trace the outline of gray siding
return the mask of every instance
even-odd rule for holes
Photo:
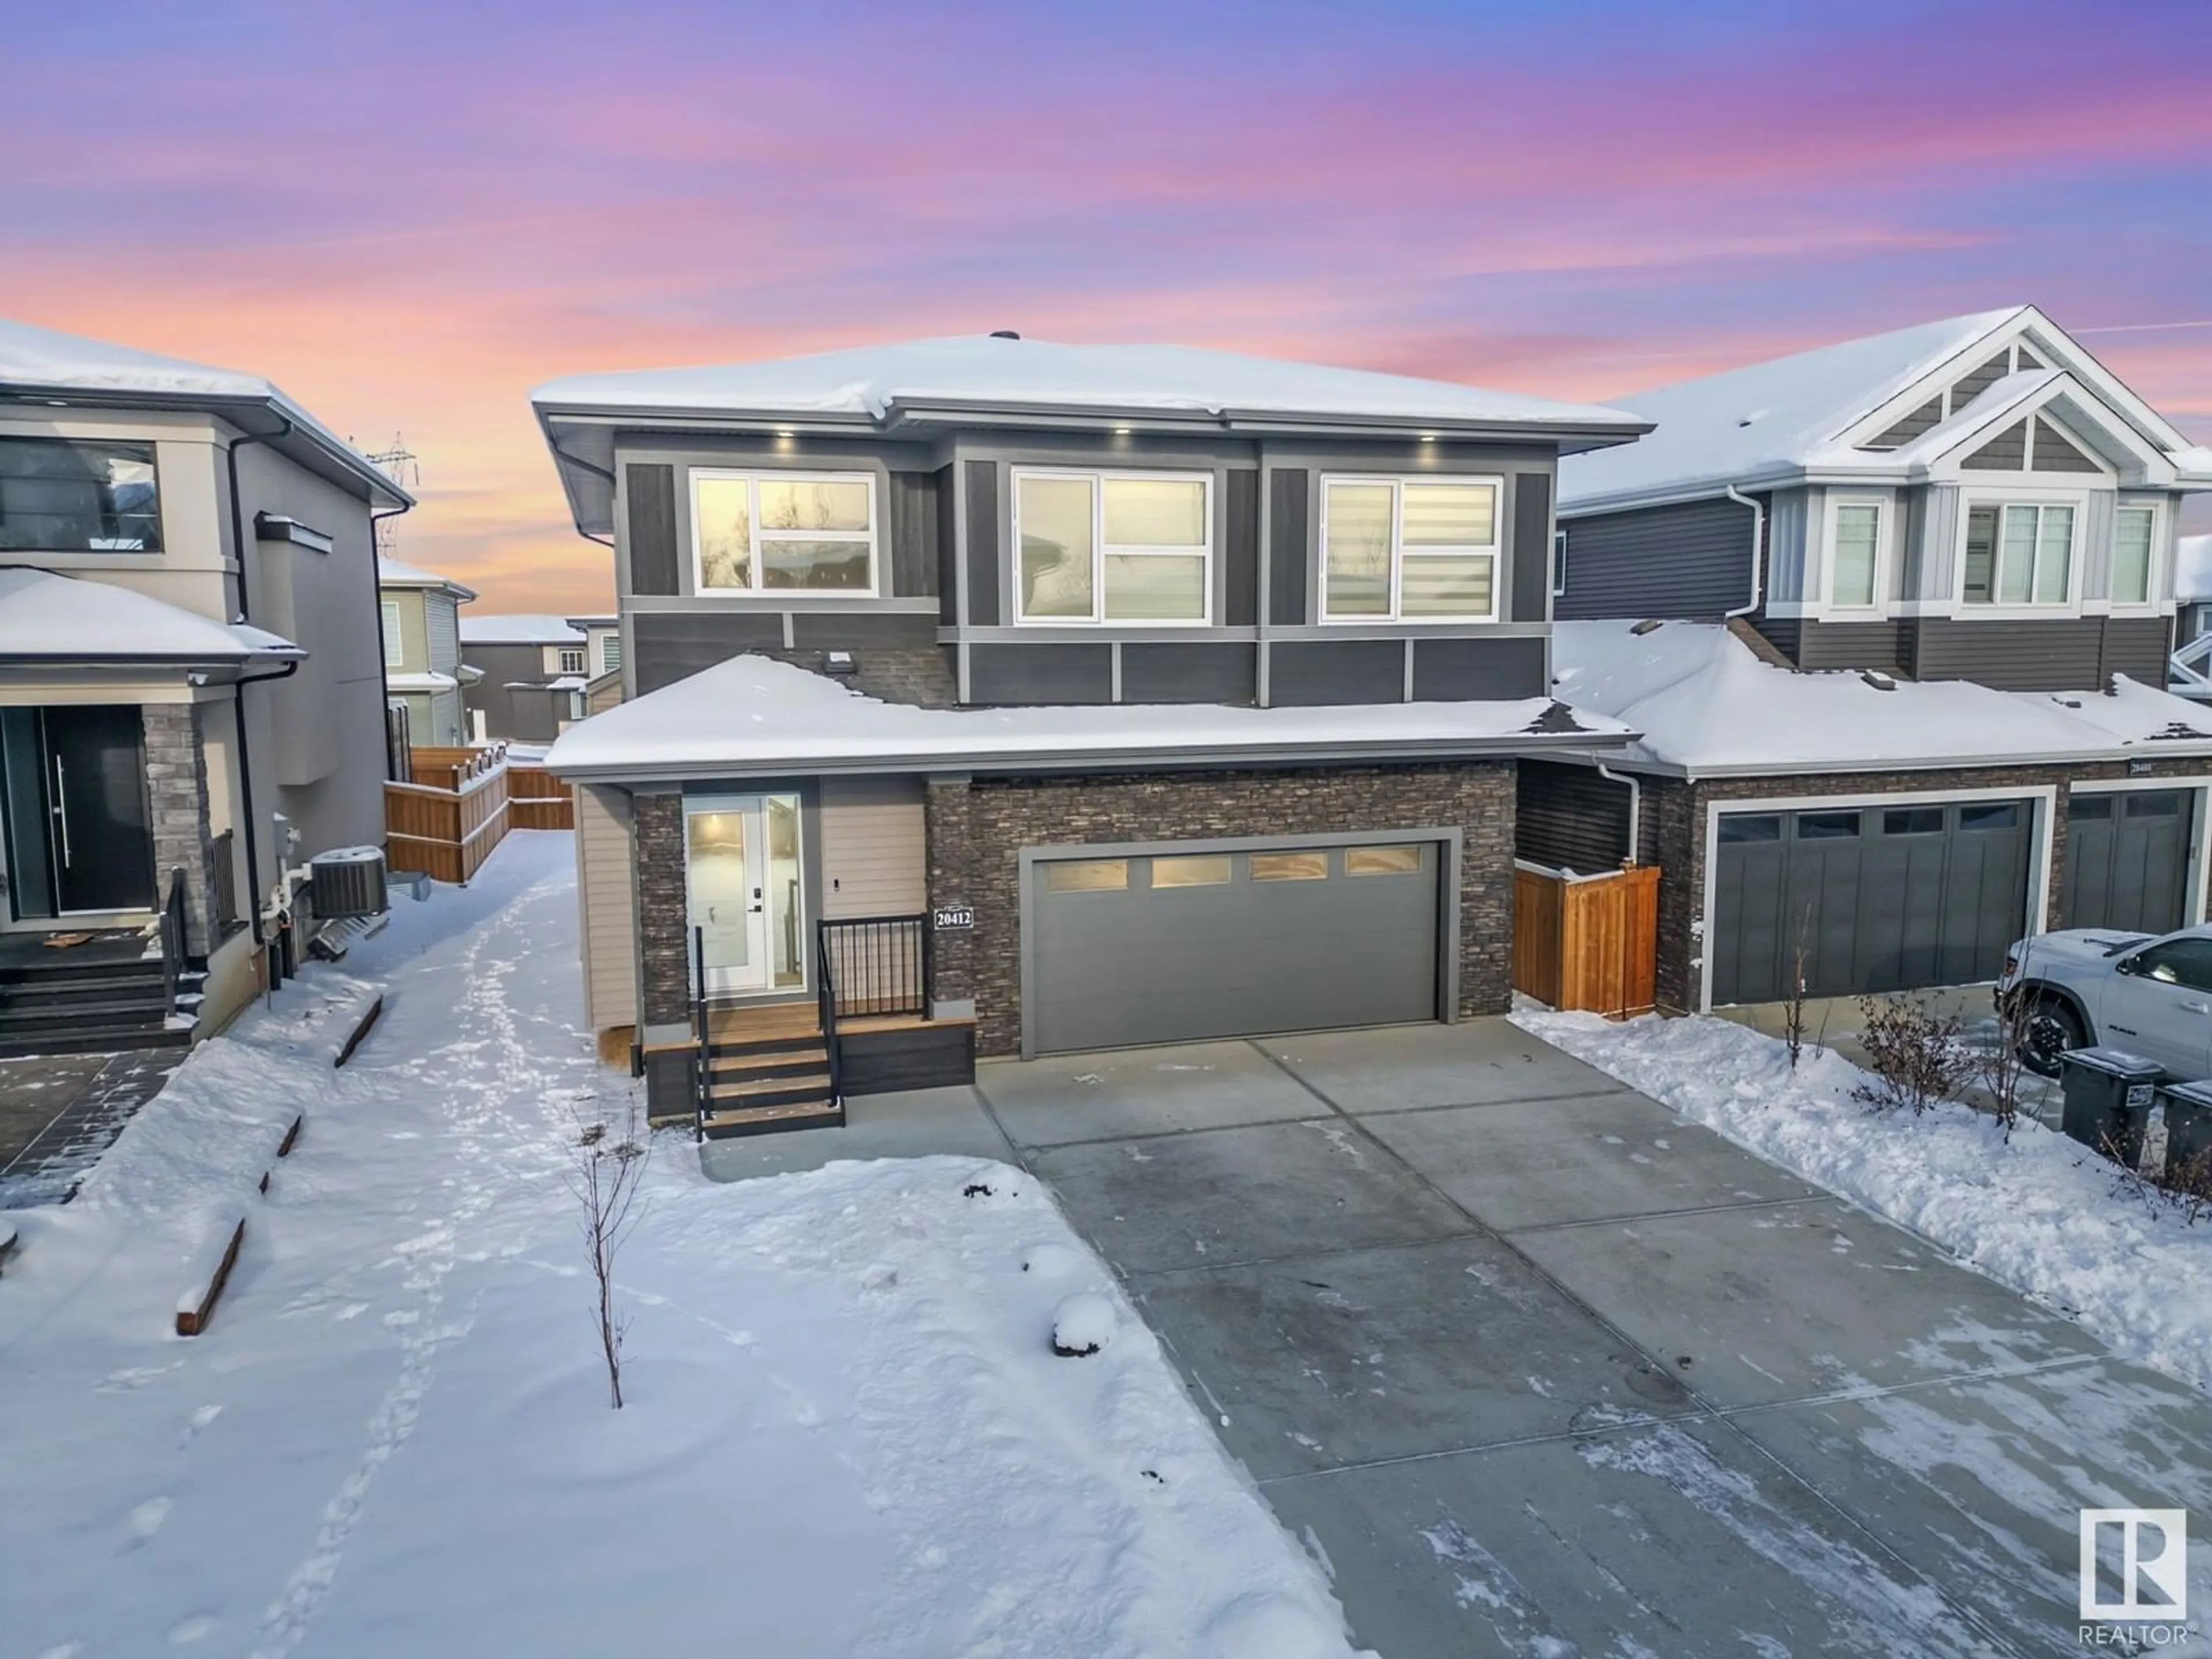
[[[1200,641],[1188,642],[1126,643],[1121,646],[1121,691],[1123,702],[1202,702],[1249,704],[1255,701],[1257,647],[1238,641]]]
[[[794,611],[790,615],[791,642],[795,648],[820,650],[839,648],[859,652],[884,647],[909,648],[934,646],[937,634],[936,620],[928,613],[843,610],[834,611]]]
[[[1632,794],[1628,787],[1605,778],[1592,768],[1540,761],[1522,761],[1517,767],[1516,854],[1521,860],[1550,867],[1589,874],[1618,868],[1628,858]]]
[[[1912,672],[1921,680],[1967,679],[2004,690],[2099,690],[2101,680],[2105,619],[2092,617],[2045,621],[1993,621],[1925,618],[1918,622]]]
[[[638,694],[648,693],[749,650],[781,648],[785,641],[781,614],[714,610],[688,611],[648,611],[634,613],[631,619],[634,646],[633,672]]]
[[[1955,415],[1975,398],[2007,374],[2008,364],[2008,350],[2000,352],[1954,384],[1951,391],[1950,409]]]
[[[2101,665],[2105,676],[2120,672],[2143,684],[2162,689],[2166,683],[2173,641],[2172,619],[2162,617],[2106,618],[2104,626],[2104,652]]]
[[[1761,617],[1755,620],[1759,630],[1799,667],[1807,670],[1874,668],[1895,672],[1905,672],[1910,648],[1910,623],[1891,621],[1829,623],[1796,618]]]
[[[1079,641],[1064,644],[978,644],[969,648],[969,699],[976,704],[1103,704],[1112,701],[1112,645],[1104,641]]]
[[[462,661],[483,672],[482,680],[463,689],[464,709],[483,711],[487,736],[525,741],[548,740],[553,736],[546,694],[536,689],[509,690],[510,684],[535,688],[544,684],[544,647],[538,645],[466,644],[462,647]]]
[[[1418,701],[1514,700],[1548,696],[1546,641],[1539,637],[1419,639],[1413,644],[1413,697]]]
[[[1310,483],[1309,475],[1300,469],[1279,469],[1270,472],[1269,619],[1275,625],[1297,626],[1308,621],[1308,558]]]
[[[1989,442],[1965,457],[1960,464],[1963,470],[2019,471],[2025,470],[2027,423],[2024,419],[2001,432]]]
[[[943,625],[952,626],[959,621],[957,498],[952,467],[939,469],[934,503],[938,523],[936,541],[938,616]]]
[[[1355,640],[1279,641],[1270,647],[1269,690],[1270,703],[1279,706],[1313,706],[1404,701],[1406,648],[1401,640]]]
[[[667,465],[630,464],[624,469],[628,501],[628,548],[630,592],[672,595],[680,592],[674,467]]]
[[[632,612],[635,684],[641,696],[744,653],[757,653],[818,672],[823,652],[837,648],[853,652],[857,672],[839,682],[888,702],[948,707],[957,699],[950,650],[935,644],[935,620],[927,613],[849,611],[786,613],[720,610]]]
[[[1870,450],[1888,451],[1899,448],[1933,429],[1942,420],[1942,401],[1940,398],[1929,401],[1903,418],[1862,447]]]
[[[2102,471],[2098,463],[2076,447],[2047,419],[2037,417],[2034,449],[2034,470],[2039,472],[2096,473]]]
[[[1753,514],[1724,497],[1627,512],[1576,518],[1568,521],[1566,590],[1553,601],[1553,615],[1560,620],[1630,617],[1715,618],[1747,603],[1751,594]]]
[[[929,472],[893,471],[889,474],[887,520],[890,593],[900,597],[933,596],[937,591],[938,572],[937,539],[939,521],[937,500],[940,474]]]
[[[1552,538],[1551,478],[1547,474],[1522,472],[1512,477],[1512,526],[1510,551],[1511,590],[1504,616],[1515,622],[1543,622],[1550,616],[1552,575]]]
[[[971,459],[964,464],[966,562],[966,623],[978,626],[994,626],[1000,622],[1000,524],[997,462]]]
[[[1251,627],[1258,624],[1259,559],[1259,472],[1250,469],[1236,469],[1225,474],[1225,529],[1223,623],[1229,627]]]

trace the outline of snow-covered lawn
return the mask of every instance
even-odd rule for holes
[[[730,1187],[706,1182],[687,1137],[662,1137],[647,1172],[644,1218],[617,1264],[629,1329],[626,1410],[605,1406],[574,1204],[562,1179],[578,1117],[623,1110],[630,1081],[595,1065],[577,1013],[573,872],[566,836],[515,835],[471,889],[411,904],[340,969],[318,968],[191,1058],[65,1206],[20,1212],[24,1247],[0,1280],[0,1647],[11,1655],[1196,1655],[1297,1659],[1350,1651],[1327,1583],[1222,1453],[1105,1271],[1038,1187],[1009,1166],[951,1158],[862,1164]],[[244,1255],[207,1335],[167,1334],[188,1265],[227,1209],[249,1216]],[[345,1071],[329,1057],[372,989],[387,989],[386,1018]],[[304,1105],[308,1124],[265,1200],[251,1190],[283,1121]],[[1054,1315],[1073,1296],[1070,1328],[1107,1346],[1090,1358],[1053,1356]]]
[[[2212,1391],[2212,1217],[2194,1224],[2119,1191],[2114,1167],[2060,1133],[2024,1120],[2007,1141],[1994,1121],[1964,1106],[1947,1106],[1917,1120],[1906,1114],[1875,1113],[1850,1097],[1867,1075],[1833,1053],[1809,1048],[1794,1073],[1783,1042],[1721,1019],[1644,1018],[1616,1024],[1590,1014],[1523,1012],[1512,1018],[1526,1030],[1784,1168],[1907,1226],[2002,1282],[2076,1320],[2116,1351]]]

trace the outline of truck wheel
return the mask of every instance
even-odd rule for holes
[[[2021,1028],[2017,1048],[2018,1057],[2027,1070],[2046,1078],[2058,1076],[2062,1054],[2086,1045],[2088,1037],[2080,1017],[2063,1000],[2045,994],[2036,999],[2028,1010]]]

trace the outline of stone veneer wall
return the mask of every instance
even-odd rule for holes
[[[1963,789],[2021,789],[2058,786],[2051,826],[2051,877],[2045,926],[2056,927],[2063,913],[2069,784],[2075,782],[2166,778],[2190,781],[2212,774],[2212,765],[2203,759],[2150,759],[2137,763],[2112,763],[2067,767],[2000,767],[1866,773],[1815,774],[1696,781],[1645,778],[1644,811],[1656,817],[1656,858],[1662,870],[1659,898],[1656,996],[1661,1009],[1678,1012],[1695,1009],[1698,994],[1704,939],[1696,925],[1703,917],[1707,848],[1703,829],[1709,805],[1716,801],[1817,796],[1911,795]]]
[[[633,798],[633,828],[641,983],[640,1019],[644,1026],[690,1022],[690,974],[683,806],[680,794],[640,793]]]
[[[938,1003],[974,1001],[980,1055],[1018,1053],[1021,1041],[1018,853],[1026,847],[1246,837],[1456,826],[1462,830],[1459,1011],[1467,1016],[1504,1012],[1510,1005],[1515,792],[1513,764],[1503,761],[1410,766],[1201,772],[1079,778],[931,780],[925,803],[929,890],[932,904],[969,904],[976,913],[974,930],[935,934],[931,995]]]
[[[149,803],[154,847],[156,909],[165,902],[172,870],[185,871],[187,953],[204,957],[210,952],[211,874],[214,855],[200,705],[187,703],[149,703],[142,706]]]

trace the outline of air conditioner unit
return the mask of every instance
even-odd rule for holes
[[[313,857],[307,866],[313,881],[313,909],[317,917],[325,919],[379,915],[388,908],[384,853],[375,846],[333,849]]]

